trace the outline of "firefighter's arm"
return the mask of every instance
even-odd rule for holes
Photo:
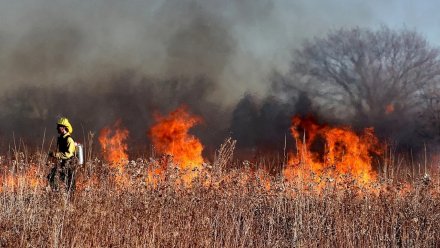
[[[72,138],[70,136],[67,141],[68,152],[57,152],[55,155],[56,158],[59,159],[69,159],[73,157],[75,152],[75,144]]]

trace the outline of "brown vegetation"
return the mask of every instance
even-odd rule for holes
[[[342,182],[324,178],[318,188],[314,181],[295,180],[287,181],[280,175],[270,177],[251,163],[244,163],[241,169],[230,169],[221,161],[214,161],[213,166],[205,164],[197,178],[190,187],[178,182],[182,173],[168,160],[168,170],[156,184],[147,183],[148,170],[161,160],[157,159],[130,161],[126,167],[124,185],[116,181],[119,171],[98,160],[90,161],[78,171],[78,185],[74,196],[70,198],[63,192],[52,192],[46,189],[45,176],[49,170],[39,155],[27,157],[17,152],[11,159],[2,158],[0,205],[0,247],[257,247],[438,247],[440,243],[440,177],[428,173],[424,176],[401,169],[398,173],[392,166],[382,169],[377,182],[367,186],[358,184],[348,175]],[[217,159],[230,160],[229,156],[220,154]],[[402,181],[400,175],[406,175],[409,179]]]

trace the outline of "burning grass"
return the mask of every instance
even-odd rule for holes
[[[409,247],[440,247],[440,179],[438,159],[430,166],[425,158],[423,169],[414,170],[414,164],[391,156],[375,137],[372,129],[366,129],[360,136],[347,127],[332,127],[317,124],[310,119],[293,118],[291,132],[297,143],[297,152],[291,152],[290,158],[269,166],[263,157],[260,162],[234,161],[233,157],[236,141],[228,139],[221,145],[212,162],[202,156],[203,144],[196,138],[188,130],[202,120],[181,107],[167,116],[158,116],[149,134],[158,153],[163,155],[129,161],[126,142],[128,131],[118,122],[111,128],[104,128],[99,137],[103,160],[90,159],[77,170],[77,189],[73,196],[62,191],[53,192],[48,188],[45,178],[50,168],[43,153],[32,156],[16,151],[7,159],[0,156],[0,247],[182,247]],[[381,162],[373,169],[373,153]],[[267,172],[265,168],[274,168],[278,166],[278,171]]]
[[[304,164],[315,176],[315,180],[321,181],[320,178],[326,177],[340,180],[340,176],[349,174],[355,178],[360,183],[368,184],[375,181],[377,175],[373,170],[373,155],[380,156],[383,152],[383,147],[375,136],[372,128],[365,129],[361,135],[357,134],[348,127],[332,127],[325,125],[319,125],[310,117],[303,119],[297,116],[292,119],[291,133],[297,142],[297,153],[292,153],[288,165],[284,172],[284,176],[291,179],[298,176],[309,177],[310,173],[304,168]],[[318,151],[314,150],[313,147],[318,147]],[[322,144],[315,144],[320,142]]]
[[[377,182],[368,185],[356,183],[356,178],[346,175],[344,180],[319,182],[298,177],[293,180],[287,180],[281,175],[270,176],[256,164],[246,162],[241,166],[225,166],[223,160],[231,159],[220,155],[212,165],[205,162],[190,186],[179,183],[179,179],[186,174],[167,157],[142,159],[125,163],[126,184],[123,188],[116,180],[119,171],[115,167],[97,159],[88,162],[78,170],[78,186],[74,196],[70,199],[65,193],[48,191],[44,180],[49,168],[42,163],[41,156],[37,155],[26,159],[2,159],[0,203],[0,247],[43,247],[47,246],[68,247],[266,247],[392,247],[399,246],[438,247],[440,243],[440,176],[432,174],[428,177],[414,175],[411,181],[402,181],[399,177],[387,178],[379,172]],[[149,183],[149,171],[157,166],[162,166],[164,172],[155,183]],[[14,184],[5,178],[14,178]],[[312,190],[318,185],[320,190]]]

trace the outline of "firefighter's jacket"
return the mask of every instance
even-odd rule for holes
[[[65,133],[67,134],[61,135],[59,136],[57,141],[58,151],[55,155],[56,158],[60,159],[65,160],[69,159],[73,157],[75,153],[75,143],[73,139],[70,135],[70,133]]]

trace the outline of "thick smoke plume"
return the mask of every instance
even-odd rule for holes
[[[21,2],[9,1],[0,4],[0,135],[0,143],[7,146],[13,134],[35,143],[40,142],[46,129],[46,136],[55,135],[55,120],[61,115],[69,117],[75,126],[75,135],[81,140],[89,131],[96,132],[119,119],[130,131],[129,141],[133,144],[148,144],[146,132],[153,122],[153,114],[157,111],[166,113],[185,103],[194,114],[204,117],[205,122],[194,130],[211,152],[226,136],[233,135],[241,148],[270,147],[281,150],[290,136],[288,129],[292,115],[313,112],[312,98],[299,89],[279,90],[283,84],[270,76],[273,71],[287,72],[293,49],[299,47],[304,38],[319,34],[335,27],[358,25],[375,25],[386,21],[388,14],[374,18],[374,10],[394,7],[393,2],[384,5],[376,3],[358,5],[348,1],[341,10],[336,4],[319,1],[305,1],[301,3],[289,1],[248,0],[232,2],[192,0],[111,1],[75,1],[26,0]],[[328,10],[343,11],[344,15],[336,14]]]

